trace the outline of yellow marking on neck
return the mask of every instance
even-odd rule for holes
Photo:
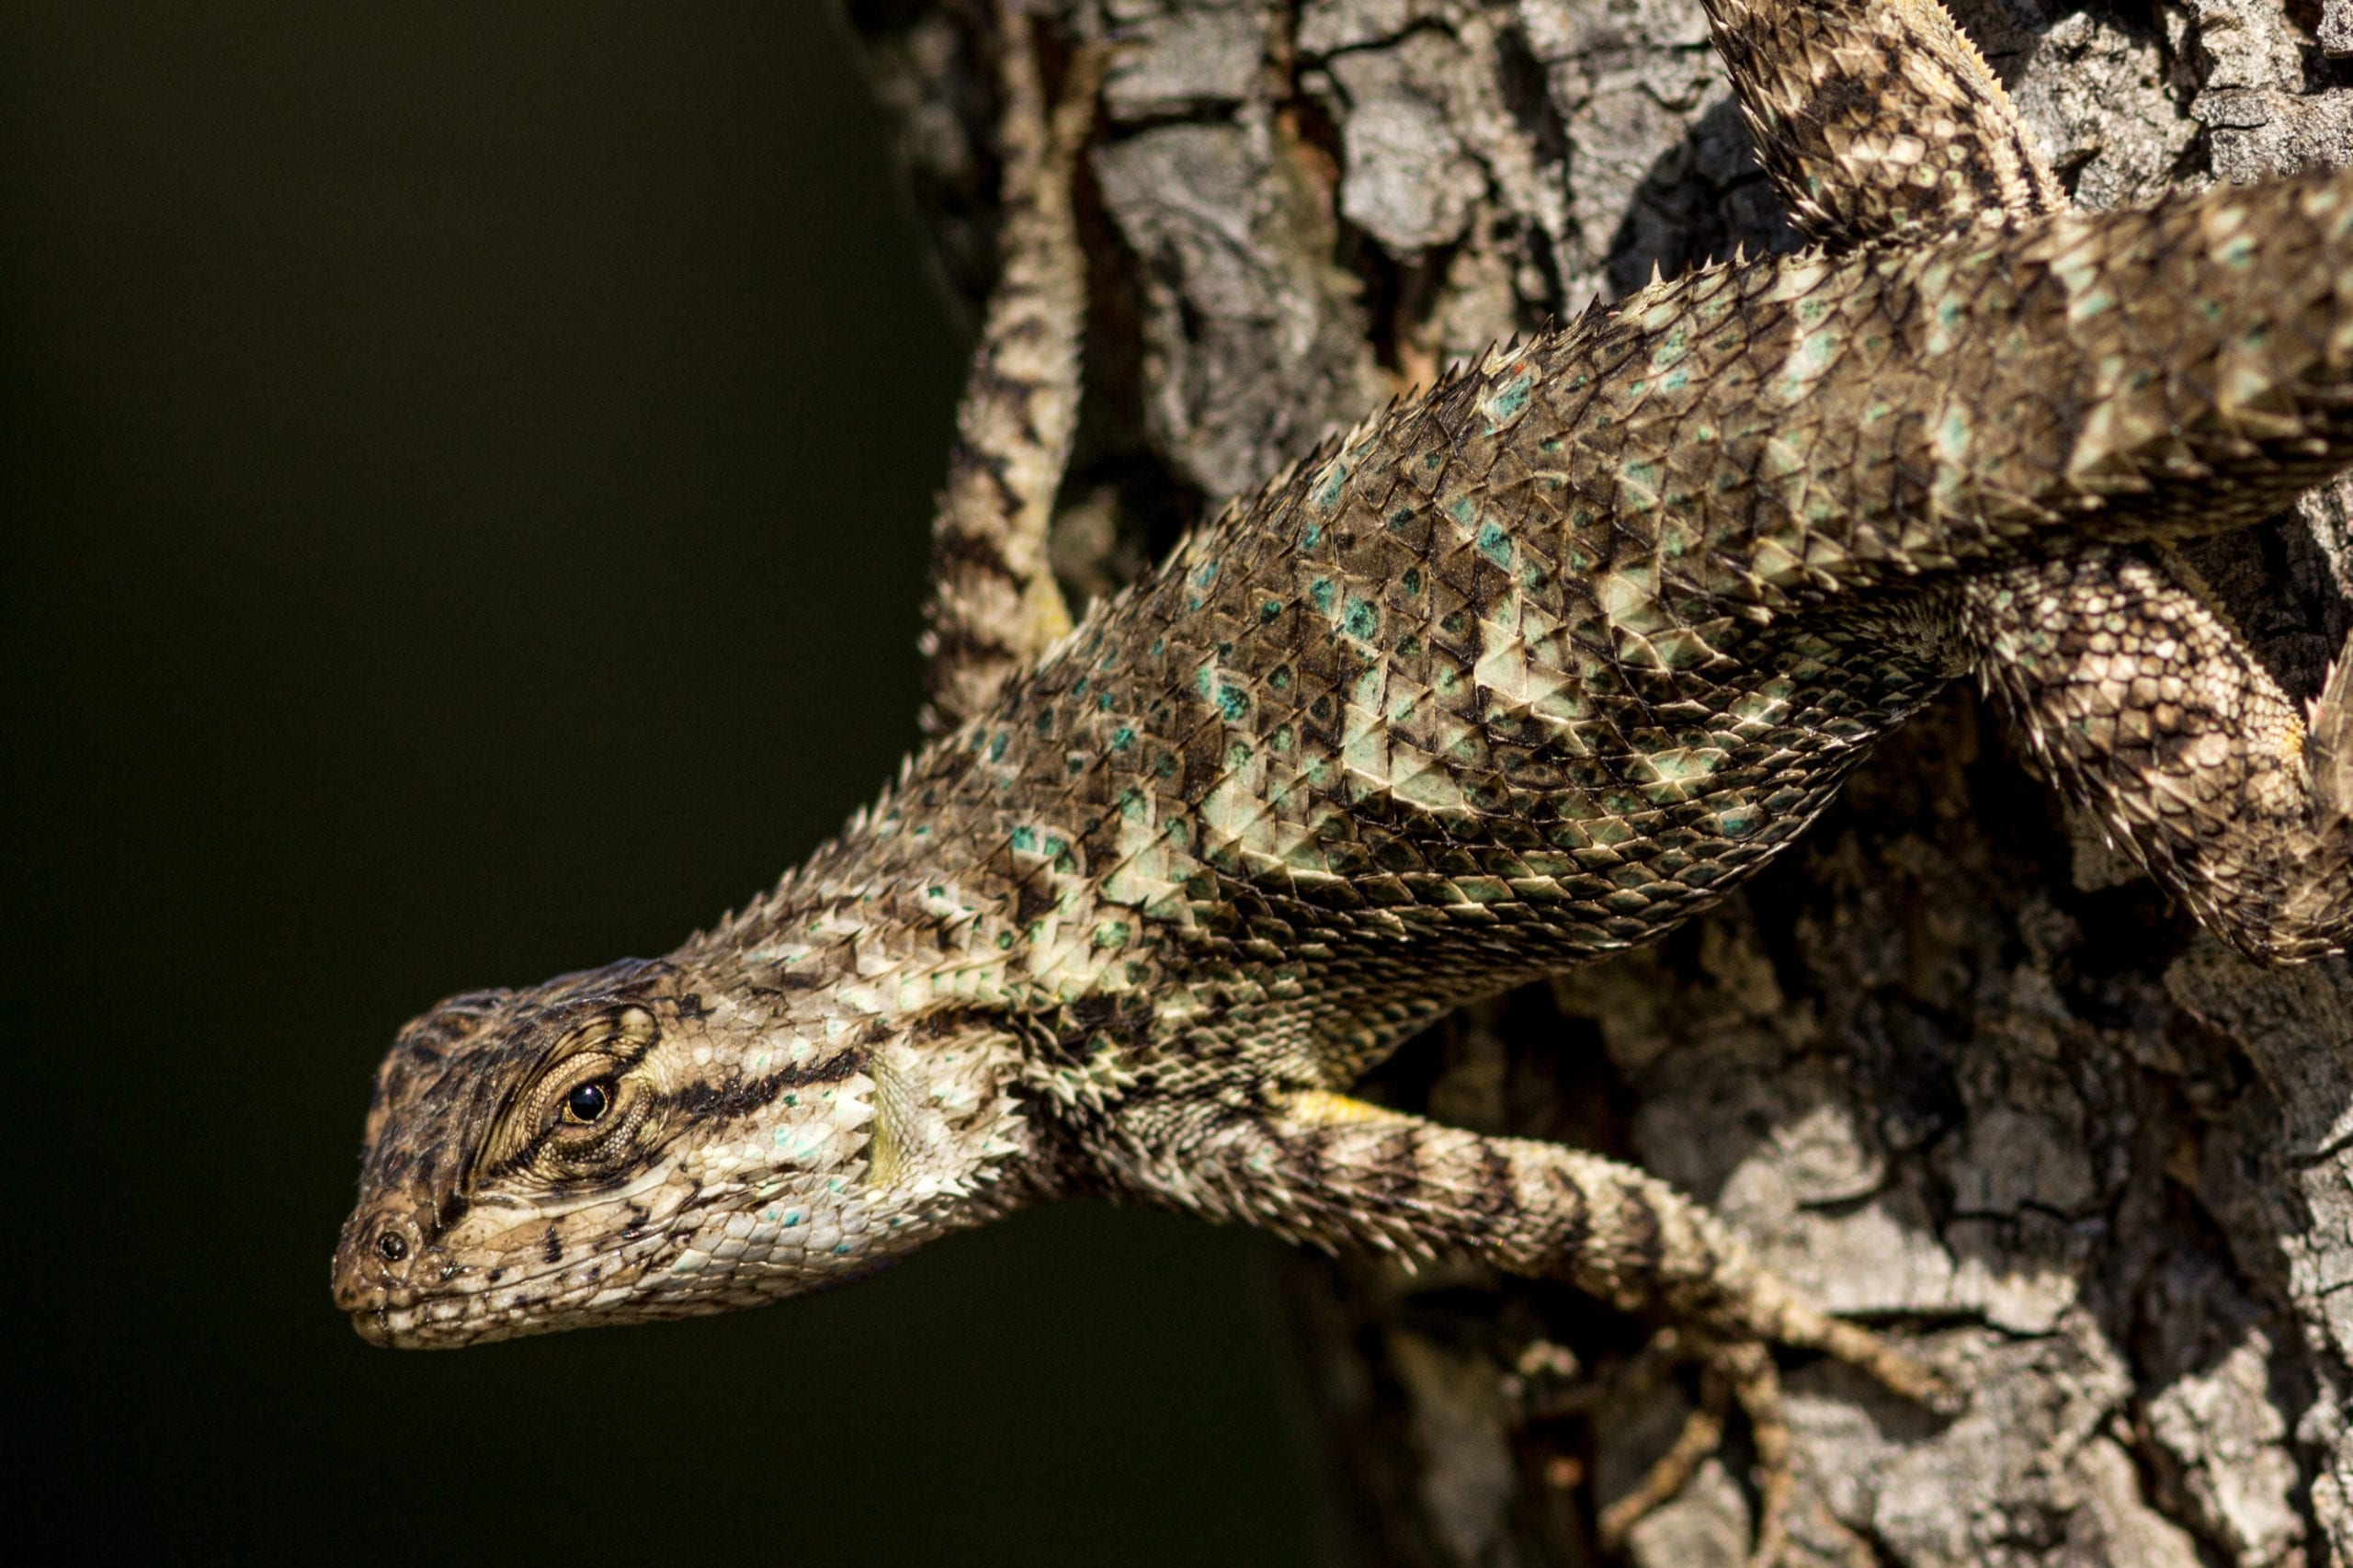
[[[1402,1123],[1415,1119],[1404,1113],[1343,1095],[1319,1090],[1304,1090],[1289,1096],[1283,1105],[1291,1119],[1307,1127],[1331,1127],[1381,1122]]]

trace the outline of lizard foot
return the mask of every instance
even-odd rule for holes
[[[1766,1345],[1756,1340],[1728,1343],[1699,1340],[1685,1347],[1677,1332],[1670,1328],[1658,1335],[1628,1369],[1629,1376],[1656,1376],[1659,1363],[1697,1360],[1701,1368],[1699,1401],[1665,1452],[1654,1460],[1633,1489],[1603,1510],[1596,1523],[1600,1542],[1608,1552],[1622,1551],[1635,1525],[1682,1491],[1703,1460],[1721,1448],[1731,1410],[1736,1403],[1748,1423],[1755,1449],[1759,1513],[1748,1568],[1778,1568],[1786,1561],[1791,1540],[1790,1523],[1797,1491],[1791,1436],[1785,1414],[1778,1369]],[[1822,1544],[1835,1546],[1860,1568],[1876,1561],[1867,1541],[1817,1501],[1814,1524]]]
[[[1625,1369],[1654,1378],[1678,1362],[1700,1364],[1706,1391],[1699,1414],[1630,1500],[1608,1510],[1606,1533],[1614,1538],[1685,1483],[1694,1466],[1718,1445],[1729,1409],[1739,1404],[1753,1428],[1763,1506],[1756,1562],[1772,1562],[1785,1551],[1791,1496],[1790,1445],[1771,1346],[1819,1351],[1858,1368],[1894,1393],[1939,1414],[1957,1413],[1962,1401],[1943,1377],[1873,1332],[1817,1309],[1764,1267],[1719,1218],[1654,1176],[1606,1156],[1540,1140],[1483,1136],[1323,1091],[1302,1091],[1284,1101],[1282,1119],[1258,1125],[1272,1137],[1235,1146],[1249,1156],[1233,1165],[1291,1202],[1312,1175],[1325,1205],[1367,1224],[1361,1235],[1393,1248],[1400,1233],[1434,1254],[1473,1257],[1525,1277],[1559,1278],[1626,1312],[1658,1312],[1671,1327]],[[1574,1361],[1558,1352],[1525,1357],[1516,1377],[1542,1376]]]

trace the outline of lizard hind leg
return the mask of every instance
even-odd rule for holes
[[[1725,62],[1760,160],[1802,231],[1836,248],[1911,228],[1951,232],[1991,215],[2029,216],[2064,210],[2064,191],[2033,144],[2009,97],[1973,44],[1936,0],[1704,0],[1716,49]]]
[[[1108,60],[1099,44],[1078,47],[1067,62],[1059,99],[1048,108],[1029,18],[1020,0],[998,0],[1002,221],[999,234],[1000,267],[960,407],[948,478],[938,505],[923,638],[927,692],[921,721],[926,734],[941,733],[986,708],[1012,673],[1069,631],[1072,619],[1049,564],[1047,546],[1052,506],[1073,446],[1081,393],[1080,358],[1086,306],[1086,272],[1070,189]]]
[[[1962,591],[1963,631],[1978,647],[1984,681],[2039,767],[2097,818],[2107,835],[2186,902],[2199,919],[2252,958],[2278,964],[2353,946],[2353,647],[2341,655],[2307,720],[2203,596],[2138,551],[2113,549],[2009,574]]]
[[[2312,710],[2310,732],[2241,639],[2161,548],[2103,547],[2061,562],[2010,565],[1961,587],[1961,618],[1988,688],[2040,767],[2203,922],[2249,956],[2276,963],[2345,948],[2353,936],[2353,695],[2341,673]],[[2066,198],[1984,61],[1935,0],[1706,0],[1712,29],[1765,165],[1802,229],[1836,247],[1915,227],[1950,230],[1990,217],[2033,218],[2063,210]]]

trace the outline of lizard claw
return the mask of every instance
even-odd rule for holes
[[[1721,1340],[1668,1327],[1654,1337],[1623,1374],[1627,1380],[1655,1380],[1671,1365],[1697,1361],[1702,1366],[1699,1401],[1677,1437],[1631,1490],[1602,1510],[1596,1525],[1601,1544],[1609,1551],[1620,1551],[1635,1524],[1681,1492],[1703,1460],[1721,1448],[1731,1409],[1736,1403],[1748,1423],[1755,1449],[1759,1516],[1748,1568],[1778,1568],[1790,1550],[1790,1516],[1797,1494],[1792,1440],[1786,1418],[1779,1376],[1768,1342],[1762,1339]],[[1943,1377],[1865,1328],[1828,1318],[1799,1341],[1856,1367],[1892,1391],[1948,1418],[1966,1407],[1966,1396]],[[1826,1535],[1847,1539],[1860,1562],[1871,1560],[1851,1530],[1824,1509],[1819,1510]]]
[[[1622,1550],[1634,1525],[1682,1491],[1701,1462],[1721,1447],[1730,1409],[1736,1402],[1748,1421],[1756,1451],[1760,1509],[1749,1568],[1779,1568],[1789,1545],[1789,1514],[1796,1491],[1790,1432],[1784,1413],[1777,1368],[1763,1342],[1700,1343],[1692,1353],[1702,1366],[1699,1401],[1669,1448],[1651,1466],[1632,1490],[1602,1511],[1596,1524],[1600,1542],[1609,1552]],[[1675,1332],[1669,1329],[1659,1339],[1672,1346]]]
[[[2307,703],[2308,733],[2305,750],[2315,797],[2326,823],[2340,824],[2353,817],[2353,636],[2348,636],[2347,644],[2330,666],[2319,694]]]

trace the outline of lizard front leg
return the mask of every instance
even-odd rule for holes
[[[1409,1261],[1452,1257],[1524,1276],[1562,1279],[1625,1311],[1657,1312],[1699,1346],[1711,1378],[1741,1401],[1758,1437],[1763,1504],[1756,1561],[1777,1560],[1794,1490],[1769,1344],[1817,1350],[1856,1366],[1895,1392],[1944,1412],[1956,1407],[1954,1392],[1933,1371],[1876,1334],[1808,1306],[1706,1209],[1640,1168],[1557,1142],[1474,1133],[1318,1089],[1279,1092],[1251,1110],[1168,1112],[1166,1101],[1146,1096],[1116,1112],[1118,1134],[1104,1155],[1106,1180],[1131,1194],[1324,1247],[1388,1253]],[[1645,1507],[1667,1497],[1713,1439],[1703,1414],[1631,1499],[1604,1514],[1604,1536],[1620,1537]]]
[[[926,734],[941,733],[986,709],[1011,673],[1069,631],[1072,619],[1050,568],[1047,546],[1052,506],[1071,451],[1080,400],[1080,352],[1086,306],[1085,263],[1077,237],[1071,190],[1077,155],[1086,137],[1108,57],[1100,47],[1083,47],[1070,56],[1059,100],[1048,110],[1028,16],[1019,0],[1000,0],[998,34],[1003,221],[999,235],[1000,268],[960,407],[948,478],[937,513],[921,649],[926,659]]]

